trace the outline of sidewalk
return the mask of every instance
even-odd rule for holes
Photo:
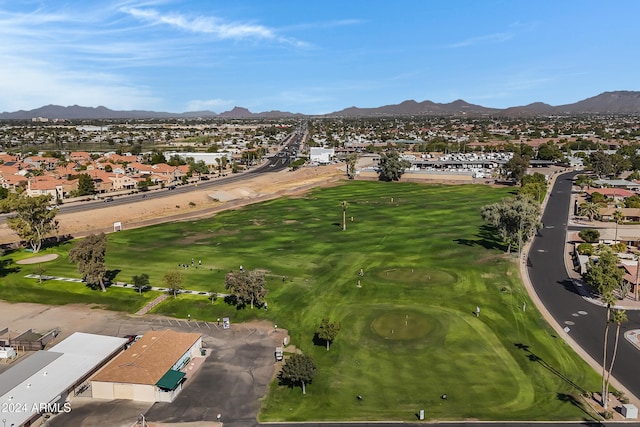
[[[529,240],[524,246],[519,264],[520,266],[520,275],[529,295],[542,315],[560,337],[563,337],[566,343],[592,367],[596,372],[600,372],[602,368],[600,364],[594,359],[577,343],[573,339],[569,334],[565,333],[562,326],[553,317],[539,298],[529,278],[526,260],[533,240]],[[603,306],[599,299],[595,298],[584,285],[579,274],[572,269],[573,261],[569,251],[565,250],[565,267],[578,293],[586,300],[595,305]],[[611,385],[617,389],[625,393],[631,403],[640,408],[640,399],[634,395],[613,376],[611,379]],[[628,331],[624,337],[640,350],[640,330]],[[549,198],[557,176],[565,172],[559,172],[552,175],[549,181],[549,189],[542,204],[543,213]],[[568,239],[568,229],[567,231],[565,248],[569,248]],[[571,212],[568,212],[568,225],[571,218]],[[637,308],[640,309],[640,303]]]

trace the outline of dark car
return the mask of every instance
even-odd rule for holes
[[[104,202],[112,202],[114,199],[112,197],[108,197],[104,199]]]

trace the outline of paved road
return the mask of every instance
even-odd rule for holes
[[[294,151],[296,154],[302,141],[302,134],[297,131],[288,135],[281,144],[282,148],[275,154],[267,159],[264,163],[245,172],[236,174],[231,174],[198,182],[197,187],[193,184],[173,186],[162,189],[154,190],[139,194],[110,197],[111,201],[106,203],[104,199],[69,203],[65,203],[59,206],[60,213],[71,213],[104,208],[120,205],[125,205],[151,199],[169,197],[176,194],[217,187],[226,184],[237,182],[254,177],[256,174],[278,172],[288,168],[291,162],[295,160]],[[0,221],[4,221],[10,214],[0,214]],[[105,197],[110,195],[106,193]]]
[[[532,243],[528,264],[528,271],[533,286],[544,305],[559,324],[570,329],[569,334],[597,363],[602,363],[603,347],[603,338],[606,312],[605,308],[590,303],[577,293],[568,275],[564,262],[564,256],[567,226],[572,184],[572,178],[576,173],[572,172],[561,175],[557,178],[542,219],[544,227]],[[640,351],[622,337],[627,330],[640,328],[640,311],[627,311],[629,320],[621,328],[621,336],[613,372],[614,377],[632,393],[636,396],[640,396]],[[610,339],[611,349],[614,339]]]

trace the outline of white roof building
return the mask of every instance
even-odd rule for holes
[[[45,412],[55,412],[56,408],[62,410],[68,395],[116,354],[123,350],[126,339],[121,338],[76,332],[50,349],[38,351],[0,375],[0,407],[7,409],[2,414],[3,423],[6,419],[6,426],[22,426],[38,418]]]
[[[335,155],[335,150],[332,148],[311,147],[310,150],[310,159],[309,157],[310,162],[315,162],[321,164],[328,164]]]

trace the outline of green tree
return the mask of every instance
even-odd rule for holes
[[[599,178],[602,177],[612,175],[614,170],[610,156],[601,150],[593,152],[589,155],[589,165],[591,169]]]
[[[326,350],[329,351],[330,345],[335,339],[337,335],[340,330],[340,323],[336,322],[331,322],[327,319],[323,318],[321,322],[316,331],[316,336],[321,340],[325,341],[326,345]]]
[[[611,293],[618,288],[624,274],[623,270],[618,267],[619,260],[617,256],[610,248],[606,247],[601,250],[597,260],[590,260],[587,264],[587,269],[583,276],[584,281],[596,292],[600,295]]]
[[[159,151],[154,150],[152,154],[150,159],[150,163],[153,165],[157,164],[166,163],[166,159],[163,153]]]
[[[624,203],[626,208],[640,208],[640,196],[636,195],[631,195],[633,196],[627,197],[624,199]]]
[[[145,192],[149,190],[149,186],[151,185],[151,180],[150,176],[148,176],[143,180],[141,180],[137,182],[137,186],[140,191]]]
[[[523,244],[541,227],[540,218],[541,210],[539,205],[527,195],[517,195],[513,198],[509,198],[505,199],[501,202],[485,206],[481,209],[481,214],[484,221],[497,230],[500,237],[507,245],[507,253],[510,253],[512,245],[517,244],[520,252]]]
[[[149,275],[145,273],[144,273],[140,275],[136,275],[132,277],[132,284],[135,290],[136,289],[141,294],[143,290],[145,290],[149,284]]]
[[[225,156],[221,156],[223,157],[217,157],[215,160],[218,165],[219,175],[222,175],[223,170],[227,168],[226,167],[228,163],[228,158]]]
[[[600,210],[600,205],[596,203],[590,202],[584,202],[579,205],[578,210],[579,215],[586,217],[591,221],[599,216]]]
[[[505,174],[516,182],[520,182],[526,174],[526,171],[529,166],[530,158],[527,156],[522,156],[518,153],[514,153],[512,157],[504,166]]]
[[[346,231],[346,212],[349,206],[349,203],[346,201],[341,201],[340,205],[342,209],[342,230],[345,231]]]
[[[205,174],[209,173],[209,169],[205,162],[201,160],[196,162],[193,158],[189,158],[189,172],[192,174],[199,174],[197,175]]]
[[[619,176],[623,172],[631,169],[632,165],[631,161],[627,158],[618,153],[610,154],[611,169],[613,176]]]
[[[181,272],[173,270],[166,272],[163,278],[164,282],[172,295],[176,298],[178,293],[183,289],[183,277]]]
[[[594,248],[592,244],[583,242],[578,245],[577,250],[580,255],[592,256],[594,253]]]
[[[602,205],[606,205],[607,199],[602,193],[596,191],[592,193],[590,198],[592,203],[597,203]]]
[[[92,234],[81,240],[69,251],[69,260],[78,264],[77,267],[85,282],[91,287],[99,286],[103,293],[107,291],[104,282],[106,271],[105,261],[107,238],[103,232],[97,235]]]
[[[545,191],[546,185],[542,184],[538,182],[531,182],[522,185],[518,192],[520,194],[527,195],[541,204],[541,198]]]
[[[599,230],[591,228],[587,228],[582,230],[579,232],[579,237],[583,240],[588,243],[598,243],[600,238],[600,234]]]
[[[594,182],[593,178],[583,174],[578,174],[574,181],[575,185],[579,186],[581,190],[584,190],[584,187],[590,188],[593,184]]]
[[[302,393],[306,395],[306,385],[311,383],[317,372],[317,367],[310,357],[302,354],[294,353],[287,359],[278,376],[281,384],[293,385],[300,385],[302,389]]]
[[[235,296],[237,300],[238,307],[243,307],[249,304],[252,309],[258,304],[263,304],[267,292],[265,287],[266,283],[264,275],[261,271],[255,270],[247,272],[231,272],[226,275],[225,282],[226,289],[230,291]]]
[[[59,208],[51,208],[50,203],[51,199],[51,195],[46,195],[30,197],[25,195],[15,197],[9,197],[3,201],[10,212],[15,214],[7,218],[7,225],[23,240],[27,241],[34,253],[38,253],[41,248],[44,238],[52,232],[58,230],[58,222],[55,218]]]
[[[619,210],[615,210],[613,213],[612,217],[616,224],[615,233],[614,243],[618,244],[617,240],[618,234],[618,227],[624,218],[624,214]]]
[[[411,166],[410,162],[400,158],[398,151],[393,151],[386,153],[382,153],[380,156],[378,176],[380,181],[398,181],[407,168]]]
[[[545,143],[541,144],[538,149],[537,158],[541,160],[551,160],[553,161],[560,160],[564,157],[564,153],[560,149],[560,148],[556,146],[554,142],[550,140]]]
[[[218,294],[216,290],[212,290],[210,291],[209,292],[209,297],[211,300],[211,301],[212,306],[217,299],[218,297]]]
[[[82,196],[91,195],[95,194],[95,184],[91,176],[87,173],[83,173],[78,176],[78,188],[77,192],[78,196]]]

